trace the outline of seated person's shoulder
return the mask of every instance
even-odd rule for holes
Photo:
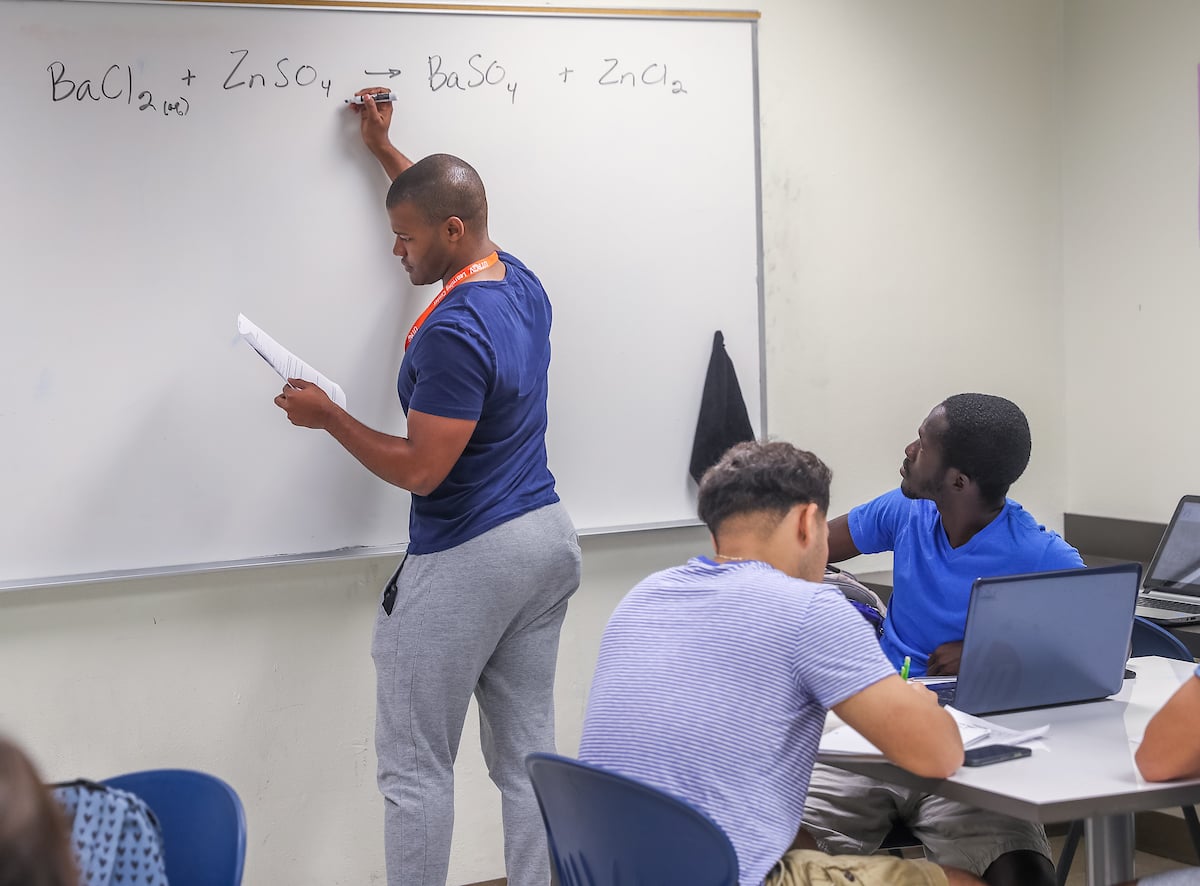
[[[1048,542],[1042,564],[1042,568],[1047,570],[1079,568],[1084,566],[1085,564],[1078,550],[1056,533],[1047,530],[1052,537]]]
[[[1068,543],[1060,534],[1037,521],[1032,514],[1015,501],[1009,499],[1006,511],[1010,521],[1021,536],[1027,539],[1029,544],[1035,547],[1042,558],[1035,568],[1043,570],[1068,569],[1082,567],[1084,563],[1077,549]]]

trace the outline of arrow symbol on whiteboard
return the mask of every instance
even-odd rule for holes
[[[392,79],[401,75],[401,69],[389,68],[385,71],[370,71],[364,70],[364,75],[371,76],[386,76]]]

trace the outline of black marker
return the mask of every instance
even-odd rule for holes
[[[369,95],[376,103],[383,102],[395,102],[399,99],[396,94],[392,92],[372,94]],[[363,96],[357,96],[344,100],[347,104],[356,104],[360,105],[365,104]]]

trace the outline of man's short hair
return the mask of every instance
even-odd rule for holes
[[[1031,450],[1031,435],[1026,415],[1012,402],[999,396],[976,393],[962,393],[947,398],[941,405],[945,411],[947,426],[940,442],[945,464],[966,474],[978,486],[985,501],[996,501],[1004,497],[1013,483],[1021,476],[1029,462]]]
[[[437,224],[455,215],[465,222],[486,225],[487,219],[487,205],[484,185],[476,170],[462,159],[448,154],[434,154],[420,160],[396,177],[387,193],[386,206],[388,210],[401,203],[412,204],[430,224]]]
[[[832,471],[816,456],[785,442],[745,442],[733,446],[700,478],[698,514],[714,537],[724,522],[734,517],[755,514],[772,514],[777,524],[795,505],[815,503],[823,513],[827,512]]]

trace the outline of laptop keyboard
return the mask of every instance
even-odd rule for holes
[[[956,682],[926,684],[926,688],[936,693],[939,705],[945,705],[950,704],[954,701],[956,689]]]
[[[1162,599],[1141,595],[1137,601],[1139,605],[1143,605],[1148,607],[1193,614],[1200,614],[1200,604],[1187,603]]]

